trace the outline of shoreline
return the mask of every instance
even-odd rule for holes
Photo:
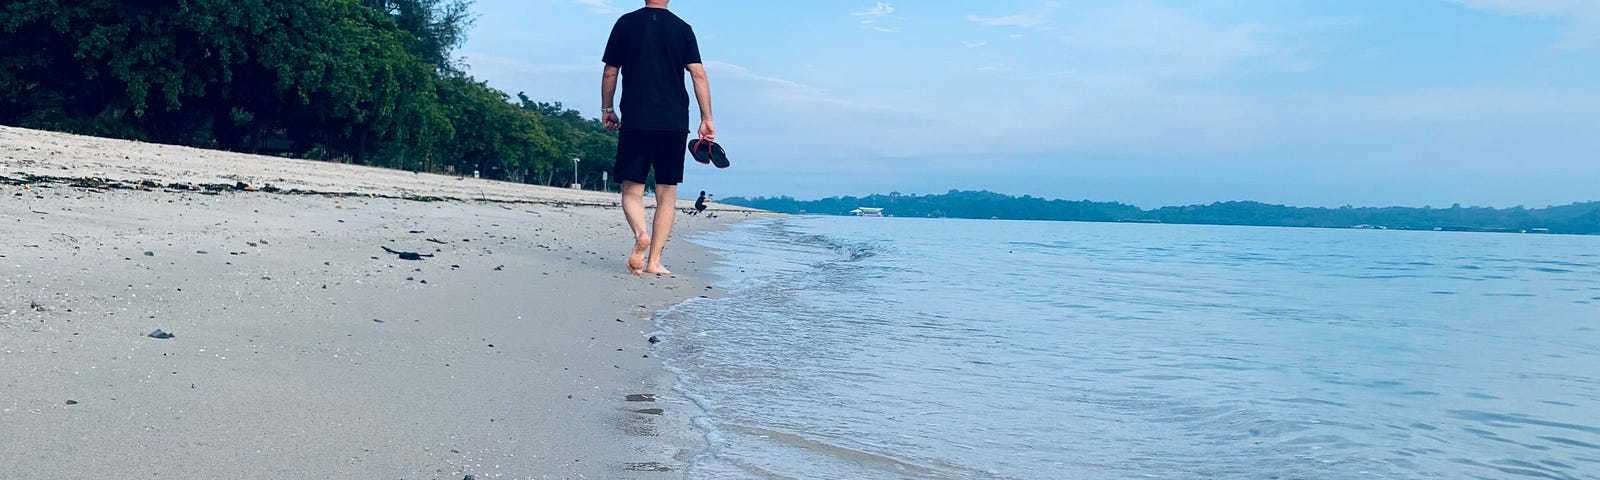
[[[761,214],[717,205],[718,219],[680,215],[666,263],[677,275],[642,279],[624,272],[628,237],[611,194],[135,143],[0,127],[0,175],[139,179],[128,186],[1,182],[0,282],[11,295],[0,301],[0,356],[10,368],[0,375],[1,462],[21,478],[288,477],[403,478],[672,478],[705,443],[683,401],[630,401],[672,394],[674,377],[650,351],[657,312],[705,293],[713,254],[686,237]],[[289,195],[223,189],[192,191],[167,188],[171,183],[224,184],[229,181],[280,188],[348,192]],[[481,186],[483,200],[462,200],[463,185]],[[382,247],[434,256],[405,261]],[[177,336],[166,340],[147,336],[157,328]]]
[[[356,196],[434,201],[445,200],[619,207],[617,192],[572,189],[312,160],[286,158],[68,134],[0,125],[0,177],[19,176],[6,183],[14,184],[30,175],[61,184],[88,181],[92,187],[170,190],[175,183],[196,191],[218,191],[242,184],[253,189],[313,195]],[[711,204],[711,212],[767,213],[761,210],[722,204]],[[676,199],[678,210],[693,209],[693,199]]]

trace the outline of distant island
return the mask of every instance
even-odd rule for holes
[[[1406,230],[1570,234],[1600,234],[1600,201],[1530,209],[1519,206],[1510,208],[1464,207],[1458,204],[1445,208],[1421,207],[1344,207],[1335,208],[1297,207],[1246,201],[1218,202],[1204,205],[1170,206],[1148,210],[1118,202],[1074,201],[1024,196],[1019,197],[986,191],[952,191],[942,194],[921,195],[893,193],[861,197],[847,196],[805,201],[786,196],[749,198],[737,197],[722,199],[725,203],[779,212],[830,215],[853,215],[860,207],[881,208],[885,216],[947,218],[1231,225],[1326,228],[1353,228]]]

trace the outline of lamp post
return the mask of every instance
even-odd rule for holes
[[[574,172],[573,177],[572,188],[576,189],[581,188],[578,182],[578,166],[580,159],[575,156],[572,160],[574,164]]]

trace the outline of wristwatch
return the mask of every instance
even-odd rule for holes
[[[610,107],[604,107],[601,109],[602,113],[614,113],[614,109]]]

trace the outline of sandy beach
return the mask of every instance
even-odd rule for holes
[[[0,323],[0,477],[25,479],[174,478],[674,478],[702,441],[689,420],[695,406],[670,394],[672,380],[650,354],[655,312],[688,298],[714,294],[703,272],[715,258],[682,238],[759,214],[719,205],[717,218],[681,216],[666,258],[674,277],[632,277],[624,269],[629,237],[612,194],[101,139],[0,127]]]

